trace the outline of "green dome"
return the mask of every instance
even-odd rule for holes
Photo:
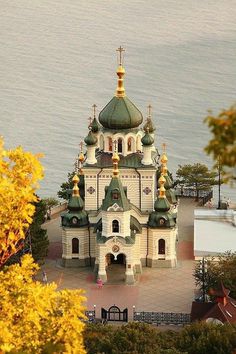
[[[104,128],[113,129],[129,129],[138,127],[142,123],[143,119],[141,112],[138,109],[127,97],[118,97],[114,96],[111,100],[104,108],[99,115],[99,121]]]
[[[78,212],[67,212],[61,215],[62,222],[62,226],[69,227],[80,227],[87,226],[88,224],[88,217],[86,211],[82,210]]]
[[[87,134],[87,138],[86,136],[84,140],[86,144],[87,145],[95,145],[97,142],[97,137],[91,132],[93,131],[89,131],[88,136]]]
[[[79,211],[83,209],[84,203],[81,197],[79,196],[74,196],[72,195],[69,201],[68,206],[69,211]]]
[[[146,133],[142,138],[141,141],[144,146],[151,146],[154,142],[154,140],[152,136],[147,132]]]
[[[169,201],[168,202],[167,198],[162,198],[158,197],[155,202],[154,207],[155,211],[165,212],[170,210],[170,206],[171,208]]]
[[[171,228],[175,226],[175,222],[173,216],[170,212],[162,212],[164,213],[154,211],[154,212],[151,213],[149,217],[148,224],[151,228]]]
[[[68,206],[68,211],[62,213],[61,218],[62,222],[62,226],[69,227],[82,227],[88,225],[88,217],[87,213],[84,209],[83,211],[84,203],[80,195],[72,195],[72,196],[69,201]]]
[[[91,130],[93,133],[97,133],[99,130],[99,126],[98,122],[96,118],[94,118],[91,124]]]

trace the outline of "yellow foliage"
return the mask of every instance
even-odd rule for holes
[[[218,114],[218,116],[214,116],[209,112],[210,114],[205,120],[209,127],[212,134],[212,138],[209,142],[205,149],[207,153],[212,155],[214,160],[216,161],[215,167],[218,167],[219,163],[226,181],[229,180],[236,180],[236,104],[228,109],[223,111]]]
[[[82,290],[68,290],[56,291],[57,285],[54,283],[46,285],[32,279],[38,269],[38,265],[34,264],[31,255],[25,255],[22,259],[21,265],[17,264],[7,267],[0,272],[0,346],[0,352],[5,353],[11,352],[40,353],[44,350],[49,353],[71,353],[85,354],[82,333],[84,325],[81,319],[85,318],[83,303],[85,299],[82,295]]]
[[[32,217],[34,213],[35,208],[32,203],[38,201],[34,191],[38,188],[38,180],[42,179],[43,175],[43,169],[39,161],[41,154],[34,154],[24,151],[21,146],[13,150],[5,150],[4,148],[3,139],[0,137],[0,214],[0,266],[3,265],[10,256],[18,251],[22,246],[22,241],[25,237],[25,233],[29,225],[32,221]]]

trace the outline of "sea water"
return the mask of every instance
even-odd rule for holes
[[[125,48],[124,64],[126,69],[125,86],[128,97],[133,101],[146,117],[148,103],[153,106],[153,117],[156,127],[156,145],[161,153],[162,143],[166,142],[169,161],[168,167],[174,174],[179,164],[199,162],[212,166],[212,161],[203,151],[210,137],[209,131],[203,121],[208,109],[212,109],[215,114],[235,103],[236,61],[236,0],[230,0],[145,0],[121,1],[89,0],[22,0],[18,1],[2,0],[0,4],[1,17],[0,30],[0,134],[4,136],[6,148],[21,145],[27,150],[44,153],[45,178],[41,183],[40,196],[55,196],[62,182],[66,180],[67,172],[72,171],[74,162],[79,150],[79,143],[87,134],[88,119],[92,112],[92,105],[96,102],[98,113],[113,96],[116,88],[116,69],[117,63],[116,48],[121,45]],[[222,194],[236,201],[236,190],[225,187]]]

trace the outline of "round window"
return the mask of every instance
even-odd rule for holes
[[[166,222],[164,218],[160,218],[159,222],[161,226],[162,225],[165,225],[165,221]]]
[[[78,223],[78,219],[75,217],[73,217],[71,221],[72,221],[72,224],[76,225]]]

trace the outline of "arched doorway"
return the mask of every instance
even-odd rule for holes
[[[116,284],[125,282],[126,276],[125,278],[126,264],[126,258],[125,254],[121,253],[117,255],[114,256],[114,254],[110,253],[106,255],[106,262],[107,282],[109,283]]]

